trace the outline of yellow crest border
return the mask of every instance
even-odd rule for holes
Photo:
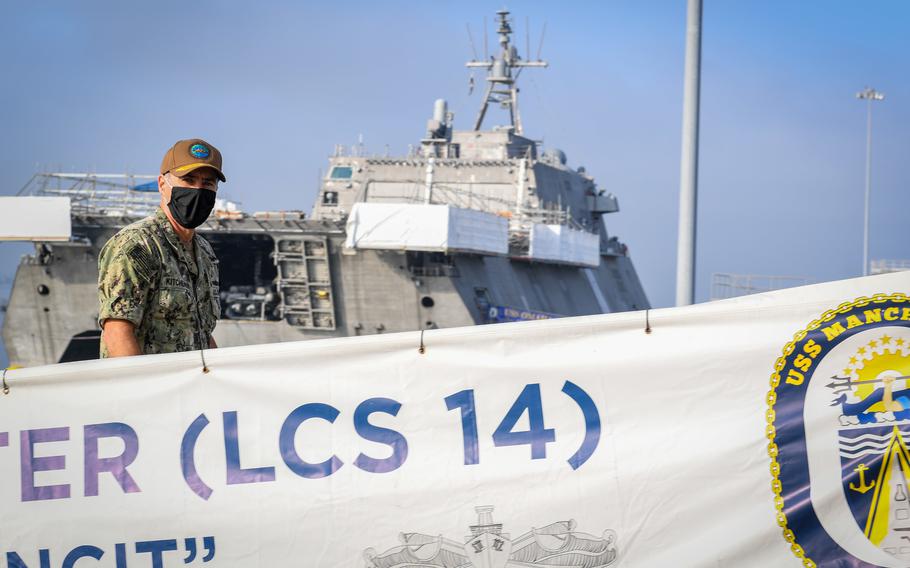
[[[769,441],[767,451],[771,459],[770,470],[772,477],[771,488],[774,495],[774,501],[777,514],[777,523],[781,527],[783,536],[795,556],[802,560],[804,568],[816,568],[816,563],[806,556],[804,550],[798,543],[794,532],[788,527],[786,515],[783,511],[784,501],[781,494],[782,486],[779,476],[781,467],[777,460],[778,447],[775,441],[776,429],[774,424],[776,416],[775,407],[777,399],[777,388],[781,381],[780,372],[787,364],[788,357],[793,354],[796,344],[803,340],[810,331],[816,330],[825,323],[834,319],[837,315],[846,313],[856,308],[861,308],[871,304],[879,304],[887,302],[910,302],[910,297],[903,293],[876,294],[871,297],[860,297],[853,301],[840,304],[837,308],[826,311],[817,319],[810,322],[806,328],[794,334],[794,338],[783,347],[782,354],[776,361],[770,379],[771,390],[767,394],[768,409],[766,413],[766,437]]]

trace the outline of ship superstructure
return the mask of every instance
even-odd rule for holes
[[[607,232],[603,216],[619,210],[616,197],[600,188],[583,169],[571,169],[561,150],[542,151],[538,142],[525,136],[518,106],[517,75],[523,67],[546,67],[545,61],[523,61],[510,40],[509,13],[499,12],[499,54],[467,65],[487,70],[487,85],[472,130],[456,130],[445,100],[437,100],[419,147],[402,157],[381,157],[335,151],[310,214],[294,211],[243,213],[233,204],[221,201],[210,219],[198,229],[212,245],[219,258],[222,314],[214,335],[220,346],[381,333],[634,310],[650,307],[624,244]],[[71,214],[71,235],[60,242],[36,239],[36,252],[20,263],[10,297],[3,333],[11,363],[28,366],[97,356],[100,331],[97,325],[97,255],[107,239],[122,227],[151,212],[159,201],[153,176],[118,177],[89,174],[37,174],[19,195],[67,198]],[[482,130],[491,103],[508,110],[509,124]]]

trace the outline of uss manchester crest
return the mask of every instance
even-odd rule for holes
[[[608,529],[599,537],[575,531],[575,520],[556,522],[530,531],[515,538],[503,531],[503,524],[493,522],[492,506],[475,507],[478,517],[478,523],[469,527],[470,533],[460,542],[440,536],[415,533],[400,533],[401,545],[380,553],[371,548],[364,551],[365,568],[556,568],[607,568],[617,561],[616,534]]]
[[[910,299],[903,293],[856,299],[829,311],[797,333],[776,362],[768,395],[767,436],[778,523],[788,544],[805,566],[910,567],[910,407]]]

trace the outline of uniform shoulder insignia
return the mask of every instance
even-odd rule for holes
[[[130,239],[121,247],[121,252],[131,263],[138,276],[147,281],[151,281],[154,275],[158,270],[160,264],[158,260],[145,244],[136,240]]]

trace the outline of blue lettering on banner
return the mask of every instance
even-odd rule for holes
[[[109,423],[84,426],[85,496],[99,496],[99,477],[102,472],[110,472],[125,493],[133,493],[141,491],[139,487],[127,469],[138,456],[139,448],[138,436],[134,429],[124,423]],[[118,438],[123,441],[124,447],[123,453],[115,457],[99,457],[99,445],[97,441],[102,438]]]
[[[404,436],[395,431],[370,424],[367,420],[372,413],[381,412],[396,416],[402,405],[398,402],[387,398],[372,398],[360,404],[355,411],[354,418],[355,429],[363,439],[388,445],[393,451],[390,457],[382,459],[375,459],[362,453],[355,459],[355,465],[362,470],[373,473],[385,473],[400,468],[408,456],[408,445]]]
[[[492,435],[495,446],[531,445],[531,459],[546,459],[546,444],[556,440],[555,430],[545,428],[539,384],[528,384],[524,389]],[[514,431],[514,427],[526,410],[529,418],[529,430],[520,432]]]
[[[200,497],[205,500],[209,498],[213,491],[200,477],[195,465],[195,455],[194,451],[197,440],[202,431],[210,422],[204,414],[200,414],[190,425],[184,435],[181,445],[180,452],[181,468],[184,479],[191,490]]]
[[[275,480],[275,467],[263,467],[244,469],[240,467],[240,456],[237,411],[223,412],[224,438],[227,467],[227,484],[239,484],[263,482],[270,482]]]
[[[167,552],[178,552],[181,548],[178,544],[178,539],[136,541],[133,546],[136,557],[133,566],[157,568],[163,568],[167,565],[184,565],[199,561],[206,564],[215,558],[216,544],[214,536],[206,536],[199,539],[192,537],[183,539],[183,548],[186,552],[185,557],[181,554],[168,555]],[[64,555],[61,564],[54,563],[50,550],[46,548],[38,550],[36,555],[26,554],[24,559],[19,551],[6,551],[6,568],[76,568],[77,561],[84,558],[101,560],[106,553],[105,549],[94,545],[84,544],[73,548]],[[129,568],[126,543],[117,543],[113,546],[114,554],[115,568]],[[202,540],[202,553],[201,557],[197,540]],[[37,564],[33,561],[37,557]],[[165,560],[171,558],[170,563]]]
[[[295,436],[300,425],[305,421],[312,418],[319,418],[334,423],[340,412],[332,406],[320,403],[309,403],[301,406],[294,410],[285,421],[281,428],[279,442],[282,457],[285,463],[292,472],[304,478],[317,479],[329,476],[338,470],[344,463],[336,456],[332,456],[323,462],[316,464],[312,464],[304,461],[297,452],[295,444]]]
[[[70,551],[66,556],[62,564],[62,568],[72,568],[75,564],[77,560],[84,558],[91,558],[99,561],[104,554],[103,550],[95,546],[89,545],[81,545]]]
[[[464,461],[464,465],[473,465],[479,463],[479,447],[475,407],[474,394],[474,390],[464,390],[449,396],[444,399],[448,410],[460,409],[463,435]]]
[[[94,497],[102,492],[101,479],[112,478],[117,483],[104,485],[104,491],[126,494],[142,492],[141,480],[128,470],[139,456],[140,436],[134,428],[121,422],[86,425],[81,430],[83,496]],[[66,472],[68,467],[64,444],[79,444],[79,440],[71,440],[71,431],[80,432],[80,428],[60,427],[23,430],[18,433],[21,502],[71,498],[71,483],[38,484],[38,472]],[[386,414],[386,422],[399,416],[404,404],[391,398],[375,397],[359,402],[350,418],[359,439],[388,446],[387,456],[379,457],[360,451],[353,459],[353,466],[369,474],[389,473],[403,467],[409,458],[409,443],[402,429],[378,426],[374,415]],[[548,459],[547,445],[557,441],[557,430],[546,427],[541,383],[526,384],[508,408],[502,406],[504,414],[492,434],[493,448],[522,445],[530,446],[530,460]],[[293,409],[283,421],[277,436],[280,459],[290,472],[303,479],[318,479],[331,476],[345,464],[341,457],[326,450],[325,460],[316,464],[305,461],[298,450],[298,432],[307,420],[321,420],[332,425],[344,414],[341,410],[325,403],[310,402]],[[279,474],[275,463],[243,467],[241,455],[241,411],[227,410],[222,412],[225,477],[223,486],[276,482]],[[579,407],[584,428],[582,443],[566,462],[574,471],[582,467],[596,451],[601,438],[601,416],[595,400],[580,386],[566,379],[560,391]],[[465,389],[442,398],[447,411],[459,410],[464,466],[480,465],[481,457],[475,389]],[[188,488],[203,500],[208,500],[215,490],[202,479],[196,465],[196,447],[203,432],[211,423],[204,413],[196,417],[185,430],[179,446],[180,471]],[[150,541],[140,546],[156,565],[167,551],[177,550],[170,545]],[[117,456],[100,455],[101,438],[117,438],[124,447]],[[72,550],[73,561],[100,552],[86,548]],[[526,430],[515,430],[524,414],[528,417]],[[4,432],[3,440],[8,447],[11,436]],[[307,439],[301,437],[300,444],[307,444]]]
[[[176,551],[178,548],[176,539],[170,540],[161,540],[138,542],[136,544],[136,553],[139,554],[145,553],[150,554],[152,561],[152,568],[163,568],[163,557],[165,552]]]
[[[539,384],[530,384],[525,387],[493,434],[494,446],[506,446],[527,444],[531,446],[531,459],[546,459],[546,444],[556,440],[555,430],[545,428]],[[572,469],[578,469],[592,456],[599,443],[601,428],[599,412],[592,398],[580,387],[570,381],[566,381],[561,391],[567,395],[580,407],[585,421],[585,434],[582,444],[576,452],[568,461]],[[474,391],[469,389],[456,393],[445,398],[448,410],[460,409],[463,439],[464,457],[464,465],[474,465],[480,462],[474,395]],[[530,426],[528,431],[514,432],[514,426],[526,410],[528,413]]]
[[[562,389],[563,393],[573,399],[582,411],[585,422],[585,436],[581,445],[574,455],[567,460],[573,470],[577,470],[592,456],[599,443],[601,428],[599,412],[592,398],[580,387],[570,381],[566,381]]]

